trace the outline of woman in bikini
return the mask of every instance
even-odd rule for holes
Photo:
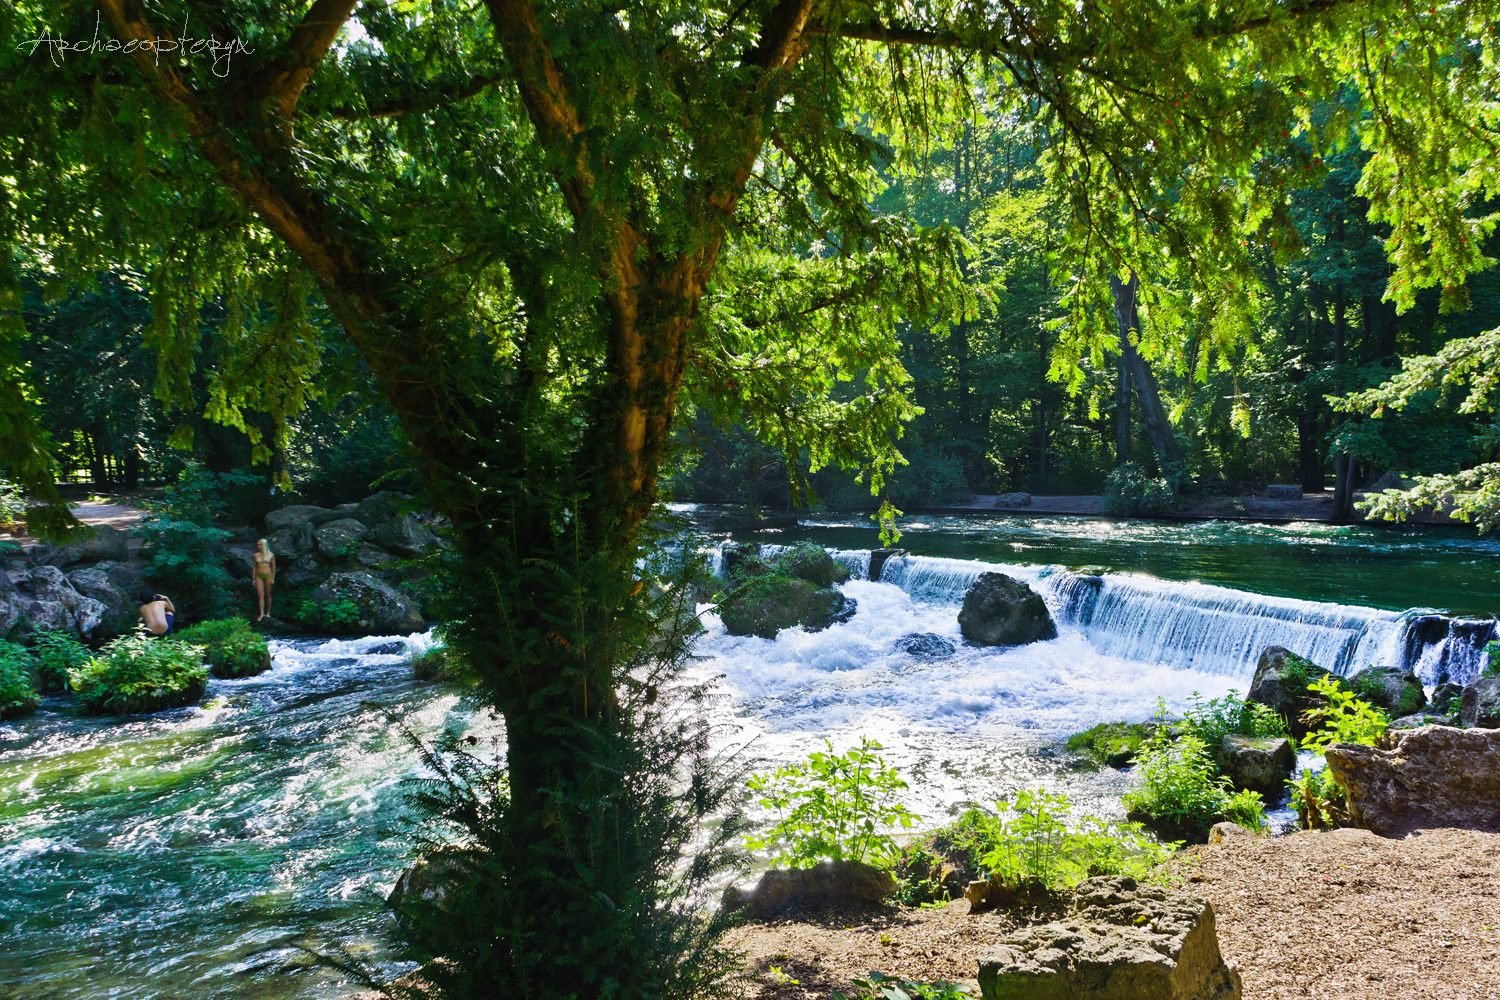
[[[252,554],[253,568],[253,581],[259,603],[259,616],[257,620],[264,620],[270,616],[272,600],[272,588],[275,580],[276,566],[274,553],[270,549],[266,540],[262,537],[258,541],[256,551]]]

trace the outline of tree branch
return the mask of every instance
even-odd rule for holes
[[[358,0],[316,0],[288,39],[283,54],[262,69],[249,83],[249,92],[258,99],[273,99],[276,110],[283,119],[291,119],[302,92],[356,6]]]

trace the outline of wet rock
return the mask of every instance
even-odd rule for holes
[[[1013,492],[1000,495],[996,498],[994,506],[998,508],[1026,508],[1032,506],[1032,497],[1029,493],[1021,492]]]
[[[1267,487],[1265,493],[1266,498],[1276,500],[1300,500],[1303,496],[1303,491],[1299,485],[1274,484]]]
[[[1355,744],[1333,744],[1324,754],[1335,779],[1348,793],[1350,819],[1355,825],[1384,836],[1396,836],[1417,828],[1442,827],[1500,830],[1500,730],[1434,726],[1396,733],[1394,747],[1387,750]]]
[[[407,651],[407,646],[405,642],[398,641],[380,644],[368,650],[366,655],[404,655]]]
[[[958,619],[962,634],[966,640],[981,645],[1002,645],[1011,646],[1055,638],[1057,630],[1043,599],[1026,584],[1000,573],[988,572],[980,575],[967,592]]]
[[[872,582],[879,582],[885,565],[890,559],[904,557],[907,553],[906,549],[886,547],[872,550],[867,577]]]
[[[898,642],[898,648],[909,655],[924,658],[934,659],[950,657],[956,652],[956,643],[936,633],[916,633],[902,637]]]
[[[776,558],[776,568],[782,575],[804,580],[818,587],[828,587],[846,582],[850,575],[848,569],[838,562],[821,546],[804,541]]]
[[[1308,692],[1308,686],[1331,672],[1284,648],[1272,646],[1264,650],[1259,659],[1247,700],[1270,707],[1282,717],[1291,735],[1298,739],[1306,735],[1309,730],[1302,717],[1306,711],[1321,704],[1322,698]]]
[[[1282,737],[1255,737],[1228,733],[1221,741],[1218,747],[1213,748],[1213,754],[1222,774],[1239,790],[1247,789],[1259,792],[1269,801],[1279,800],[1286,792],[1285,780],[1291,776],[1296,764],[1296,750],[1289,739]]]
[[[314,531],[319,552],[328,559],[337,561],[352,555],[360,541],[369,531],[365,524],[352,518],[344,518],[324,523]]]
[[[59,567],[83,563],[95,563],[106,560],[122,562],[129,558],[127,532],[105,525],[89,528],[91,533],[74,541],[60,544],[40,543],[28,553],[33,562]]]
[[[1217,844],[1224,844],[1236,841],[1257,840],[1261,837],[1253,831],[1239,824],[1229,821],[1222,821],[1211,826],[1208,836],[1208,843],[1212,845]]]
[[[1212,906],[1202,899],[1176,891],[1139,885],[1130,877],[1104,877],[1085,880],[1075,891],[1073,913],[1059,921],[1026,927],[1004,937],[980,956],[978,977],[983,1000],[1239,1000],[1242,989],[1239,974],[1225,963],[1220,951]]]
[[[849,620],[856,611],[856,602],[836,590],[819,588],[804,580],[775,576],[756,577],[721,606],[720,615],[728,633],[737,636],[753,635],[773,640],[782,629],[801,626],[812,632],[820,631],[836,623]]]
[[[1445,682],[1435,686],[1430,702],[1431,708],[1441,714],[1457,714],[1461,706],[1463,686],[1455,683]]]
[[[411,514],[401,514],[390,519],[376,527],[369,536],[369,541],[398,556],[409,559],[418,558],[436,550],[439,546],[438,538]]]
[[[844,860],[825,862],[813,868],[788,870],[773,869],[766,871],[753,889],[743,890],[730,886],[723,893],[723,906],[731,911],[746,908],[748,918],[764,920],[800,902],[831,899],[876,902],[896,891],[897,883],[889,872],[860,862]]]
[[[1400,668],[1371,666],[1357,672],[1349,678],[1350,685],[1357,697],[1387,712],[1388,716],[1397,717],[1415,714],[1427,706],[1427,699],[1421,682],[1413,672]]]
[[[349,600],[359,611],[358,629],[369,632],[392,634],[422,631],[426,625],[419,610],[411,600],[365,570],[332,574],[314,593],[313,600],[323,606],[339,600]]]
[[[725,545],[721,551],[721,573],[724,579],[764,574],[768,569],[759,558],[760,543],[743,544]],[[745,566],[754,563],[754,569],[750,572],[745,572]]]
[[[464,851],[450,847],[440,847],[426,854],[401,873],[386,899],[386,904],[393,909],[400,910],[409,908],[415,903],[424,904],[441,911],[457,881],[471,875],[472,867]]]
[[[1482,677],[1463,690],[1459,716],[1462,725],[1467,728],[1500,729],[1500,677]]]
[[[98,623],[90,634],[90,638],[107,639],[126,634],[132,630],[139,616],[139,605],[132,597],[113,582],[107,570],[96,565],[70,573],[67,580],[74,590],[84,597],[98,602],[104,608]]]

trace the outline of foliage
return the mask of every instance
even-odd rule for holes
[[[150,511],[135,530],[146,542],[144,553],[149,579],[181,608],[193,613],[208,615],[229,603],[230,578],[221,561],[223,547],[230,533],[214,526],[213,518],[222,507],[225,490],[256,481],[244,473],[212,473],[191,462],[175,483],[165,488],[162,500],[148,504]]]
[[[1115,517],[1132,517],[1161,513],[1169,510],[1175,500],[1175,493],[1166,479],[1148,476],[1144,469],[1134,462],[1127,462],[1118,467],[1106,477],[1101,509],[1107,515]]]
[[[201,696],[206,686],[208,672],[203,663],[203,647],[168,638],[154,638],[142,629],[108,643],[94,659],[69,672],[69,683],[85,710],[92,714],[133,714],[157,711],[191,703]]]
[[[210,659],[216,646],[237,635],[245,633],[254,633],[249,620],[237,616],[198,622],[175,630],[173,636],[177,641],[194,645],[201,645],[205,647]]]
[[[456,681],[465,677],[465,665],[462,655],[456,650],[443,644],[433,644],[414,654],[411,659],[413,674],[417,680],[428,681]]]
[[[1500,640],[1492,640],[1483,647],[1481,654],[1483,658],[1482,672],[1484,676],[1500,676]]]
[[[1267,706],[1241,699],[1236,690],[1232,689],[1220,698],[1205,700],[1195,691],[1189,697],[1190,707],[1179,723],[1184,730],[1198,737],[1210,748],[1217,747],[1226,735],[1235,734],[1256,737],[1287,736],[1285,720]]]
[[[253,630],[249,622],[242,618],[232,617],[196,623],[175,632],[174,636],[181,643],[204,646],[204,658],[209,663],[212,675],[222,678],[241,678],[261,673],[271,665],[267,641]]]
[[[968,1000],[971,995],[965,985],[940,981],[928,984],[920,983],[893,976],[887,976],[871,969],[867,979],[852,979],[856,991],[853,995],[834,990],[831,995],[834,1000]]]
[[[1153,735],[1142,749],[1137,770],[1143,776],[1142,786],[1124,794],[1123,799],[1132,817],[1139,815],[1164,828],[1192,832],[1201,836],[1214,822],[1229,816],[1231,807],[1235,810],[1236,822],[1256,830],[1264,826],[1263,808],[1256,793],[1231,794],[1227,779],[1218,776],[1217,767],[1204,740],[1190,733],[1183,733],[1174,742],[1163,730]]]
[[[1267,822],[1264,799],[1259,792],[1246,789],[1226,795],[1223,811],[1225,818],[1255,832],[1264,832]]]
[[[1299,772],[1295,778],[1288,780],[1292,803],[1298,812],[1301,829],[1331,830],[1346,825],[1348,821],[1348,809],[1347,792],[1335,779],[1331,770],[1326,768],[1317,772],[1305,769]]]
[[[0,477],[0,525],[13,525],[23,523],[26,512],[27,505],[20,487]]]
[[[39,704],[37,693],[32,683],[33,659],[29,651],[17,644],[0,640],[0,719],[12,718],[32,712]]]
[[[69,672],[83,665],[92,655],[73,635],[61,631],[40,630],[34,634],[35,654],[38,664],[42,692],[63,691],[67,689]]]
[[[1142,745],[1155,728],[1146,724],[1114,722],[1098,724],[1081,733],[1074,734],[1067,739],[1067,747],[1070,751],[1086,753],[1100,763],[1117,767],[1126,765],[1137,756]]]
[[[329,600],[322,600],[310,595],[292,593],[283,596],[282,603],[289,620],[306,627],[334,634],[346,634],[361,622],[360,608],[352,599],[340,597]]]
[[[1352,743],[1374,746],[1379,744],[1387,731],[1390,720],[1385,712],[1357,698],[1341,678],[1327,676],[1311,684],[1307,690],[1323,697],[1324,705],[1307,710],[1306,717],[1310,725],[1319,727],[1309,732],[1302,742],[1303,750],[1321,752],[1333,743]]]
[[[773,858],[794,868],[814,866],[827,858],[887,864],[898,851],[895,840],[882,830],[896,823],[907,828],[920,819],[893,798],[908,787],[896,768],[887,765],[878,753],[881,743],[862,735],[860,745],[842,754],[833,754],[832,742],[826,741],[827,752],[815,751],[806,760],[750,777],[748,787],[763,808],[775,810],[779,818],[767,831],[746,837],[747,849],[773,852]]]

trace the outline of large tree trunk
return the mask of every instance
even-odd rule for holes
[[[1115,433],[1115,454],[1117,467],[1131,460],[1132,444],[1132,427],[1130,389],[1130,371],[1128,363],[1122,353],[1117,362],[1118,378],[1116,394]]]
[[[1121,356],[1136,390],[1140,405],[1143,422],[1157,459],[1159,474],[1171,478],[1181,473],[1183,460],[1160,396],[1159,388],[1148,362],[1139,354],[1136,345],[1139,335],[1139,315],[1137,307],[1138,278],[1132,274],[1128,283],[1122,282],[1116,276],[1111,277],[1117,321],[1120,330]]]

